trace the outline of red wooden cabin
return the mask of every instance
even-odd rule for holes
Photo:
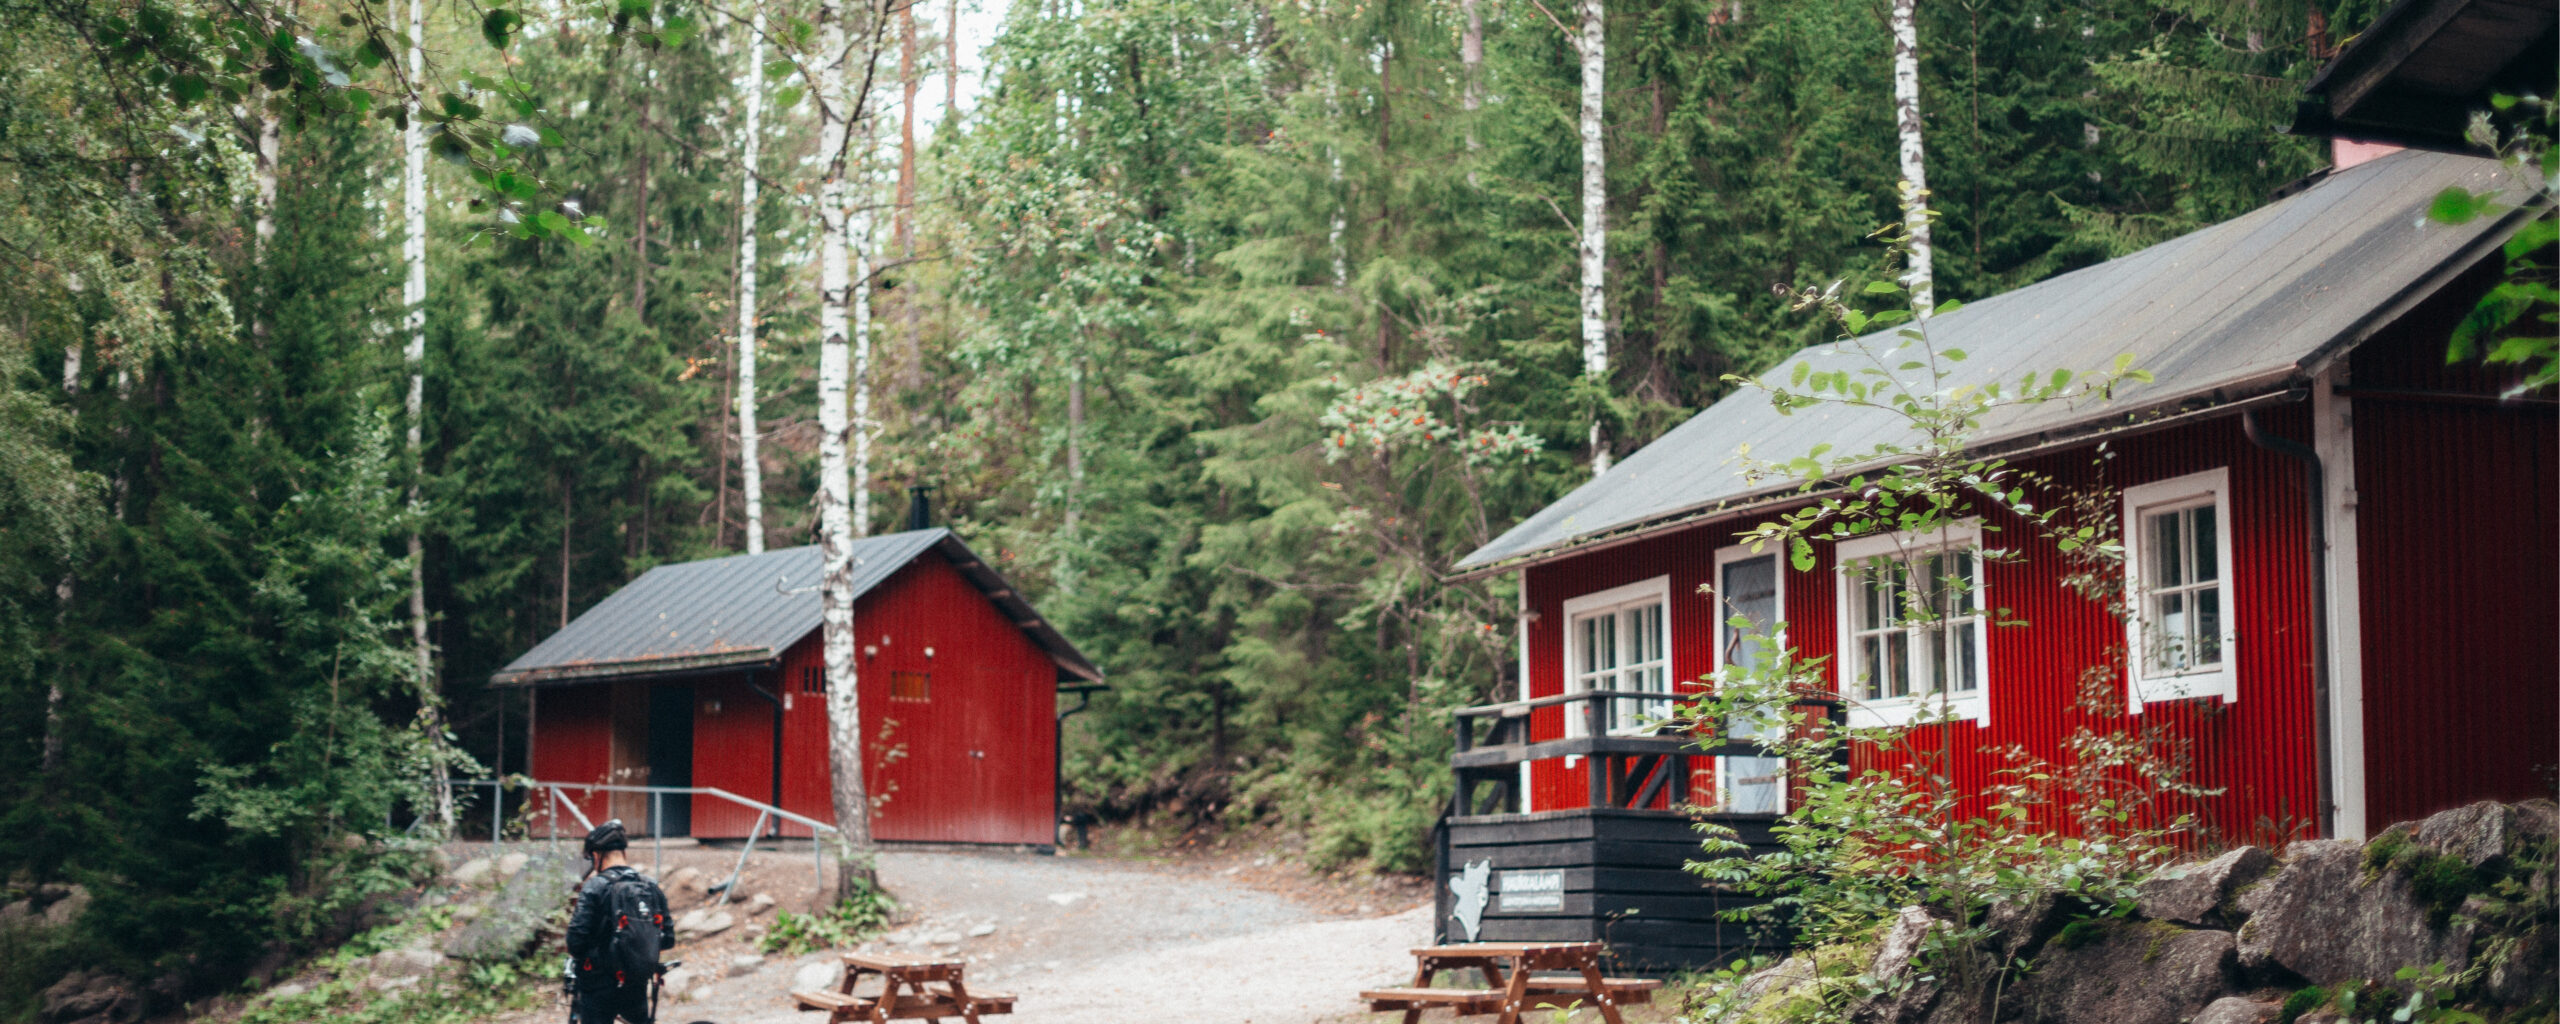
[[[2227,790],[2199,807],[2207,827],[2229,837],[2355,836],[2469,801],[2549,796],[2560,747],[2560,420],[2549,397],[2499,400],[2512,376],[2445,364],[2447,335],[2499,272],[2498,245],[2543,205],[2453,228],[2425,220],[2427,203],[2447,186],[2513,187],[2494,160],[2405,151],[2341,172],[2244,217],[1941,315],[1929,327],[1936,346],[1967,350],[1963,380],[2014,380],[2029,370],[2102,368],[2123,352],[2157,376],[2105,403],[2025,407],[1989,422],[1978,445],[2071,488],[2111,493],[2132,549],[2125,587],[2142,610],[2132,628],[2064,585],[2064,556],[2011,516],[1983,534],[1820,543],[1810,572],[1737,546],[1737,534],[1806,499],[1791,480],[1747,478],[1737,449],[1778,464],[1824,441],[1850,453],[1892,438],[1899,422],[1823,408],[1781,417],[1759,392],[1734,393],[1468,557],[1462,573],[1522,572],[1522,699],[1607,687],[1679,692],[1724,662],[1732,614],[1785,622],[1787,641],[1807,656],[1828,657],[1829,682],[1854,701],[1852,724],[1891,721],[1944,702],[1963,722],[1935,727],[1970,790],[1990,782],[2002,747],[2060,760],[2083,672],[2132,651],[2116,683],[2128,712],[2172,718],[2195,743],[2200,782]],[[1877,555],[1903,563],[1910,578],[1960,575],[1973,580],[1972,612],[1929,627],[1902,627],[1873,609],[1881,577],[1843,567]],[[1781,811],[1786,798],[1767,765],[1698,759],[1691,798],[1736,809]],[[1525,813],[1585,805],[1583,765],[1550,757],[1529,766]],[[1532,739],[1567,735],[1562,708],[1536,711]],[[1790,357],[1827,368],[1854,364],[1824,345]],[[2020,556],[1989,562],[1973,555],[1986,544]]]
[[[712,787],[831,823],[830,756],[820,645],[819,548],[811,546],[656,567],[643,574],[493,676],[493,685],[533,689],[529,770],[543,782]],[[1057,761],[1056,694],[1098,684],[1102,673],[948,529],[925,529],[864,539],[854,545],[859,702],[871,752],[867,778],[876,800],[871,830],[882,841],[1051,845],[1055,838]],[[668,835],[739,839],[755,828],[756,811],[708,795],[667,801],[653,821],[647,795],[591,791],[579,800],[589,818],[619,817]],[[777,834],[806,836],[807,827],[783,824]]]
[[[2560,740],[2560,408],[2545,395],[2502,400],[2515,375],[2445,364],[2449,332],[2504,269],[2500,243],[2550,207],[2544,201],[2455,228],[2427,220],[2428,203],[2448,186],[2530,195],[2495,160],[2408,151],[2337,172],[2243,217],[1934,317],[1931,342],[1968,353],[1956,383],[2014,381],[2029,371],[2104,368],[2126,353],[2155,380],[2118,388],[2114,400],[2019,407],[1992,415],[1972,443],[2055,482],[2040,506],[2081,491],[2117,512],[2130,547],[2120,591],[2138,612],[2130,624],[2065,584],[2065,556],[2019,520],[1993,512],[1971,532],[1819,542],[1809,571],[1739,544],[1746,530],[1810,499],[1794,480],[1748,471],[1745,457],[1777,466],[1826,442],[1844,454],[1907,438],[1903,420],[1825,405],[1780,416],[1761,392],[1731,394],[1461,561],[1460,577],[1521,573],[1519,702],[1462,713],[1458,801],[1444,831],[1443,873],[1489,861],[1493,895],[1467,939],[1606,939],[1640,965],[1712,963],[1757,940],[1715,920],[1734,901],[1672,871],[1698,849],[1672,808],[1703,804],[1756,845],[1789,800],[1787,766],[1738,747],[1692,755],[1684,737],[1650,735],[1641,721],[1730,659],[1756,656],[1726,623],[1737,615],[1775,625],[1848,701],[1851,725],[1886,723],[1945,708],[1956,720],[1917,728],[1923,745],[1944,751],[1960,792],[1985,791],[2010,747],[2058,763],[2076,726],[2095,723],[2076,698],[2093,677],[2108,703],[2191,742],[2197,783],[2224,791],[2194,804],[2206,842],[2352,836],[2475,800],[2550,796]],[[1952,580],[1942,620],[1912,623],[1883,599],[1895,581]],[[1868,365],[1827,344],[1788,358],[1828,369]],[[1572,693],[1605,690],[1659,695],[1573,701]]]

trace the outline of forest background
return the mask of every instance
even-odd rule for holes
[[[1872,228],[1899,219],[1885,6],[1872,0],[1612,0],[1605,4],[1609,371],[1585,376],[1577,308],[1578,54],[1556,10],[1535,0],[1017,0],[979,56],[967,109],[914,100],[949,80],[948,9],[928,0],[892,25],[858,164],[874,204],[871,529],[896,529],[913,486],[1111,675],[1066,747],[1071,804],[1107,816],[1301,829],[1313,861],[1413,870],[1445,792],[1446,709],[1514,692],[1511,581],[1438,582],[1452,561],[1589,476],[1591,423],[1623,455],[1722,395],[1721,374],[1756,371],[1824,333],[1772,289],[1890,272]],[[120,18],[263,10],[275,0],[0,0],[0,661],[0,869],[10,885],[73,879],[97,895],[80,928],[0,959],[0,1017],[75,963],[217,988],[345,929],[367,894],[398,883],[402,832],[443,734],[482,769],[522,771],[522,696],[488,690],[489,673],[649,566],[745,548],[734,390],[743,88],[762,78],[761,461],[766,544],[807,544],[816,525],[816,219],[808,213],[815,119],[788,67],[751,68],[741,6],[714,0],[537,3],[495,24],[481,5],[429,5],[430,94],[529,102],[525,195],[590,218],[589,243],[517,224],[478,163],[432,166],[421,444],[402,445],[399,153],[391,121],[297,109],[263,146],[258,121],[105,42]],[[1993,295],[2243,212],[2326,161],[2318,144],[2279,133],[2302,80],[2379,6],[2371,0],[1932,0],[1918,11],[1940,299]],[[353,63],[383,7],[300,0],[307,70]],[[435,659],[423,699],[407,653],[414,529]]]

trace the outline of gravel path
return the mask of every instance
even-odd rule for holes
[[[1158,863],[1020,854],[899,852],[883,855],[881,876],[912,918],[872,948],[966,956],[971,987],[1019,994],[1014,1020],[1029,1024],[1302,1024],[1357,1013],[1354,995],[1361,987],[1402,981],[1411,971],[1408,948],[1429,940],[1430,908],[1370,908],[1368,914],[1332,914],[1237,879],[1245,864],[1219,870]],[[738,977],[711,982],[660,1016],[670,1023],[701,1019],[729,1024],[814,1024],[820,1015],[795,1011],[786,1002],[795,972],[831,958],[815,955],[789,960],[775,958]],[[678,950],[693,965],[715,950]]]

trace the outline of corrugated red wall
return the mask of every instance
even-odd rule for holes
[[[1045,845],[1055,841],[1055,663],[971,583],[938,554],[929,553],[857,602],[855,622],[864,731],[875,749],[868,777],[875,800],[873,832],[881,840]],[[804,672],[819,665],[818,637],[814,634],[786,654],[784,672],[795,692],[785,727],[784,808],[821,820],[832,821],[823,694],[803,690]],[[928,700],[892,700],[889,692],[892,673],[923,673]]]
[[[865,731],[876,748],[867,776],[875,799],[872,832],[880,840],[1048,845],[1054,841],[1056,664],[939,552],[929,552],[857,601],[855,622],[863,658],[859,682]],[[742,673],[684,678],[695,691],[693,785],[724,789],[759,802],[771,799],[775,711]],[[786,651],[778,674],[760,670],[752,684],[782,697],[782,808],[822,821],[833,821],[825,697],[813,674],[822,662],[815,632]],[[598,683],[539,690],[532,775],[546,781],[602,782],[612,770],[612,684]],[[706,838],[742,838],[754,828],[757,812],[715,797],[699,796],[692,801],[691,834]],[[927,700],[890,699],[891,675],[921,673]],[[598,793],[580,805],[598,821],[608,813],[605,797]],[[805,826],[784,825],[782,835],[807,836]]]
[[[2476,274],[2357,350],[2351,359],[2359,558],[2362,570],[2362,660],[2367,689],[2365,729],[2368,819],[2377,827],[2471,800],[2552,796],[2554,764],[2560,761],[2560,550],[2560,418],[2549,404],[2501,404],[2445,398],[2443,392],[2491,397],[2512,382],[2513,374],[2445,365],[2443,339],[2487,280]],[[2392,388],[2439,394],[2391,395]]]
[[[2050,474],[2062,490],[2133,485],[2217,467],[2230,468],[2239,699],[2154,703],[2143,714],[2149,724],[2167,720],[2193,741],[2198,782],[2228,790],[2197,808],[2223,836],[2265,839],[2302,833],[2315,818],[2310,700],[2304,495],[2300,468],[2246,442],[2236,416],[2118,440],[2102,472],[2093,447],[2040,458],[2022,467]],[[1994,626],[1988,643],[1990,723],[1932,727],[1919,742],[1944,749],[1945,764],[1964,791],[1986,789],[2012,746],[2038,758],[2059,759],[2077,729],[2121,729],[2136,722],[2080,711],[2077,698],[2084,671],[2113,663],[2125,639],[2120,621],[2064,585],[2064,557],[2013,518],[1995,517],[1985,545],[2018,551],[2019,557],[1986,565],[1986,601],[2016,625]],[[1694,680],[1711,670],[1714,615],[1698,587],[1708,581],[1715,549],[1735,543],[1748,522],[1699,527],[1529,570],[1531,693],[1538,697],[1562,692],[1562,602],[1573,596],[1666,574],[1670,576],[1673,669],[1677,678]],[[1836,593],[1828,545],[1821,545],[1813,572],[1787,571],[1785,602],[1791,642],[1807,657],[1827,657],[1836,651]],[[1580,806],[1585,790],[1580,770],[1549,761],[1533,767],[1532,787],[1539,810]],[[2298,406],[2261,414],[2266,429],[2307,441],[2308,415]],[[1541,739],[1562,735],[1562,714],[1547,710],[1533,721]],[[2119,669],[2111,682],[2118,707],[2124,691]]]
[[[529,770],[533,778],[544,781],[607,784],[611,771],[611,727],[610,684],[536,689],[535,741],[531,749]],[[601,821],[610,816],[607,793],[571,794],[590,821]],[[579,832],[574,818],[562,813],[557,827],[563,835]],[[542,818],[537,818],[536,829],[546,829]]]

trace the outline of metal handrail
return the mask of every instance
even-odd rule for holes
[[[813,880],[816,887],[824,886],[823,847],[815,841],[817,832],[842,834],[835,826],[715,787],[675,787],[553,782],[520,778],[449,780],[451,787],[491,787],[492,846],[502,843],[503,789],[510,784],[525,790],[544,790],[549,798],[543,811],[551,826],[547,837],[555,850],[558,844],[558,812],[564,806],[585,832],[595,827],[574,799],[565,796],[565,791],[647,793],[651,799],[651,822],[664,821],[662,799],[668,795],[709,796],[759,811],[759,818],[751,830],[729,878],[720,885],[714,907],[728,903],[745,864],[769,823],[779,820],[793,822],[812,829]],[[652,833],[654,868],[663,875],[663,837],[653,826]]]

